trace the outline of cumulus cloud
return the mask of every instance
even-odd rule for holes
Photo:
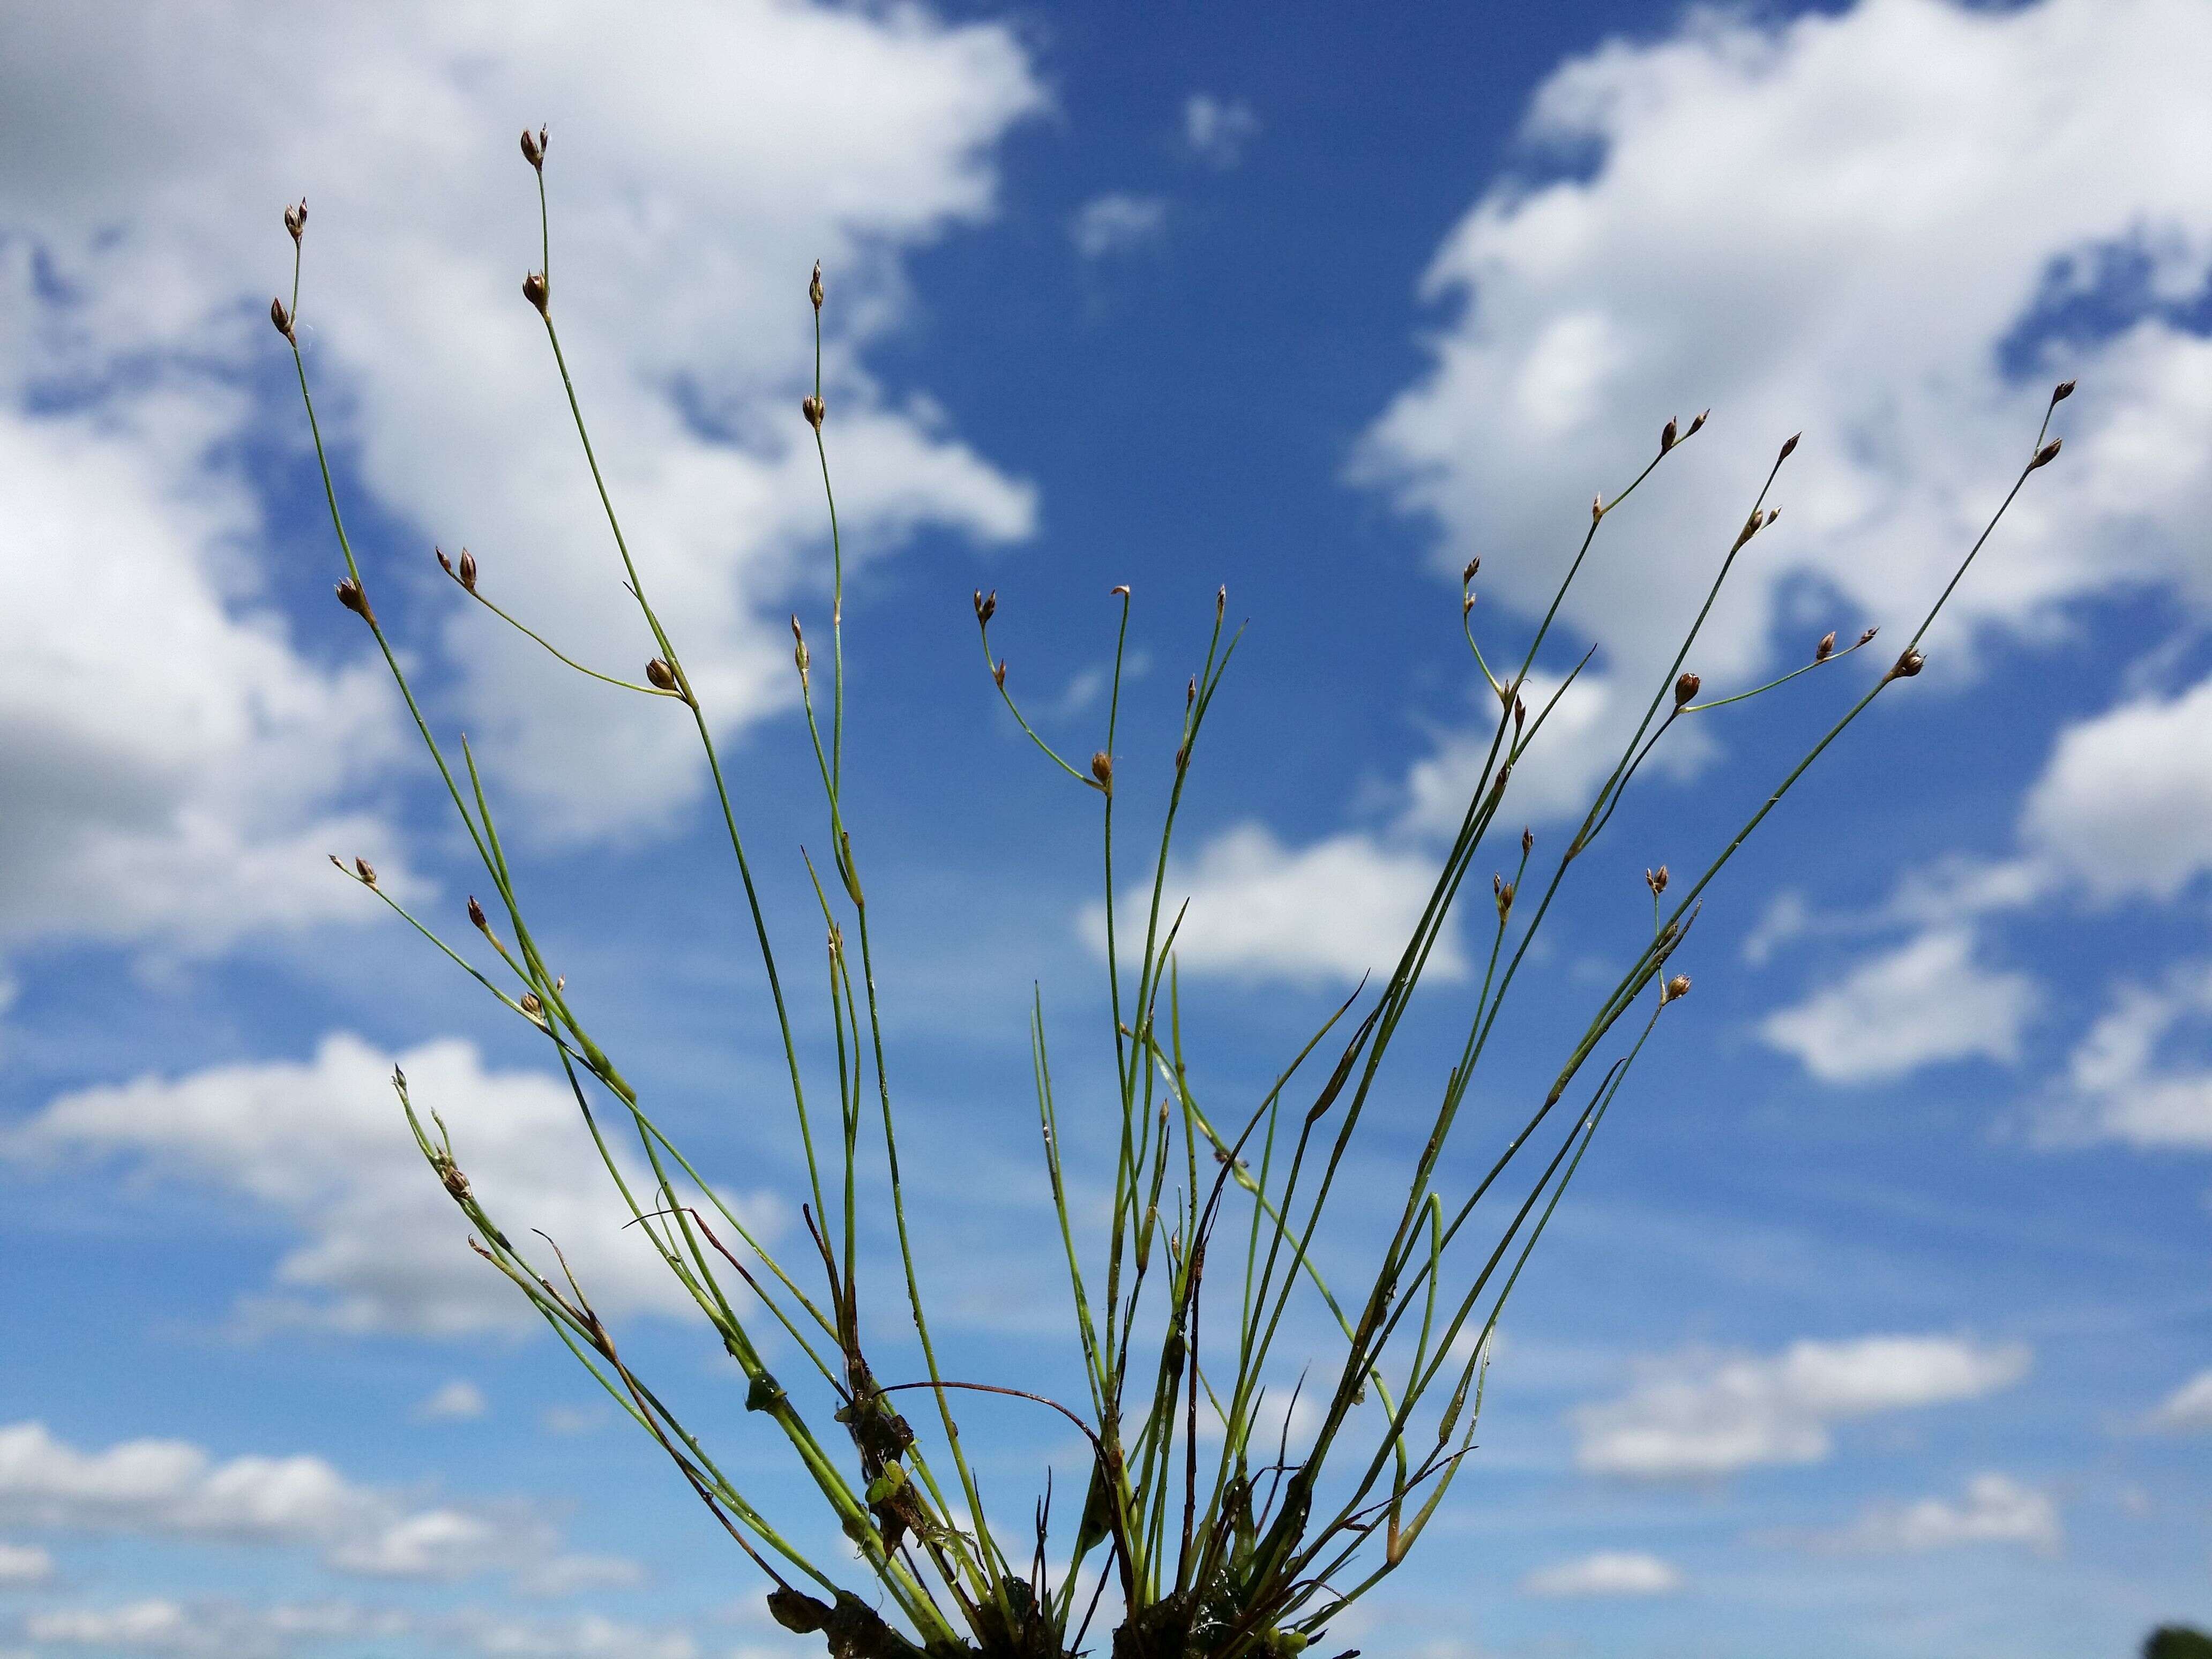
[[[2212,138],[2212,118],[2183,64],[2212,46],[2212,16],[2187,0],[2057,0],[1994,10],[1936,0],[1864,0],[1847,11],[1774,19],[1756,12],[1697,8],[1672,35],[1607,45],[1559,70],[1537,94],[1525,127],[1530,167],[1489,188],[1448,238],[1423,280],[1424,295],[1451,307],[1425,374],[1396,398],[1359,447],[1353,475],[1435,526],[1439,569],[1484,555],[1485,595],[1528,613],[1548,600],[1559,563],[1530,552],[1578,538],[1583,502],[1650,453],[1661,422],[1711,404],[1714,422],[1600,534],[1589,572],[1565,605],[1567,623],[1601,646],[1607,731],[1640,708],[1782,437],[1806,434],[1777,489],[1787,515],[1760,539],[1717,608],[1692,663],[1713,688],[1756,672],[1773,656],[1785,592],[1828,594],[1836,623],[1898,620],[1929,601],[2021,463],[2051,380],[2078,373],[2085,394],[2065,410],[2069,455],[2037,477],[1934,645],[1939,663],[1976,624],[2041,624],[2063,600],[2132,583],[2166,583],[2197,605],[2212,597],[2200,526],[2212,503],[2212,343],[2176,322],[2171,307],[2212,276],[2212,210],[2185,159]],[[2128,325],[2106,337],[2052,342],[2044,319],[2087,292],[2115,299]],[[2106,294],[2115,258],[2150,272],[2140,294]]]
[[[396,523],[405,543],[472,544],[492,589],[586,660],[633,668],[650,650],[625,604],[538,322],[518,288],[538,252],[532,185],[513,136],[526,119],[551,123],[557,316],[650,588],[681,629],[695,684],[726,732],[784,706],[782,655],[760,617],[808,581],[824,532],[810,441],[793,410],[811,357],[805,276],[817,256],[830,270],[829,401],[851,558],[872,557],[925,523],[1000,542],[1029,532],[1032,494],[963,446],[927,403],[879,386],[867,349],[907,309],[902,255],[993,210],[996,141],[1043,101],[1025,53],[1002,26],[942,24],[926,11],[698,0],[621,19],[576,4],[538,7],[526,29],[497,5],[417,3],[362,10],[222,4],[152,15],[126,32],[68,7],[15,15],[0,79],[0,128],[21,161],[0,179],[0,446],[14,538],[0,586],[0,765],[15,825],[0,894],[0,936],[173,937],[209,946],[278,919],[318,921],[354,896],[313,869],[324,850],[362,851],[398,876],[379,798],[399,735],[380,666],[354,631],[336,649],[295,637],[283,618],[299,568],[335,573],[326,526],[267,522],[245,457],[301,446],[301,418],[262,310],[290,273],[277,208],[303,191],[311,198],[302,333],[332,440],[365,489],[356,517]],[[454,704],[545,835],[592,835],[658,823],[700,787],[701,765],[678,725],[598,695],[458,609],[447,633],[409,642],[455,677]],[[395,595],[412,576],[372,559],[371,589]]]
[[[54,1565],[51,1553],[40,1547],[0,1543],[0,1589],[17,1589],[35,1587],[48,1582],[53,1577]]]
[[[1575,1414],[1577,1465],[1589,1471],[1638,1479],[1717,1477],[1758,1466],[1816,1463],[1830,1455],[1836,1423],[1890,1412],[1980,1397],[2017,1382],[2029,1369],[2030,1352],[2020,1344],[1990,1345],[1939,1336],[1877,1336],[1837,1342],[1800,1340],[1773,1357],[1694,1352],[1648,1364],[1636,1386],[1619,1401],[1583,1407]]]
[[[1239,166],[1250,143],[1259,134],[1261,122],[1250,106],[1243,100],[1221,98],[1207,93],[1194,93],[1186,100],[1183,111],[1183,141],[1189,153],[1195,158],[1224,172]]]
[[[2212,1431],[2212,1369],[2207,1369],[2185,1382],[2147,1416],[2147,1426],[2165,1432],[2191,1433]]]
[[[1165,234],[1168,205],[1164,198],[1125,192],[1109,192],[1087,201],[1069,221],[1069,234],[1078,252],[1085,259],[1095,260],[1129,253],[1158,242]]]
[[[2050,1496],[1997,1472],[1972,1476],[1957,1501],[1930,1496],[1904,1505],[1872,1507],[1832,1543],[1840,1548],[1872,1553],[1914,1553],[1981,1543],[2017,1543],[2046,1553],[2057,1552],[2063,1536],[2057,1506]]]
[[[0,1425],[0,1524],[85,1530],[135,1536],[313,1547],[335,1570],[370,1577],[459,1580],[495,1570],[517,1570],[558,1580],[565,1565],[580,1564],[579,1583],[588,1581],[598,1559],[561,1557],[553,1528],[522,1512],[452,1505],[414,1506],[390,1490],[357,1484],[319,1457],[246,1455],[219,1462],[188,1441],[143,1439],[85,1452],[58,1438],[38,1422]]]
[[[394,1058],[347,1034],[325,1036],[311,1060],[252,1062],[78,1091],[57,1099],[0,1143],[0,1154],[21,1160],[101,1158],[149,1176],[189,1181],[235,1198],[294,1225],[302,1238],[276,1265],[274,1287],[243,1309],[254,1320],[303,1320],[348,1331],[401,1330],[443,1334],[492,1328],[534,1329],[537,1316],[505,1280],[465,1248],[466,1224],[422,1161],[391,1091]],[[564,1082],[538,1073],[490,1071],[471,1042],[445,1039],[397,1055],[419,1110],[444,1115],[459,1162],[501,1225],[518,1239],[537,1227],[558,1240],[594,1304],[605,1313],[689,1312],[694,1305],[632,1228]],[[771,1196],[732,1203],[771,1231],[780,1212]],[[631,1154],[619,1154],[633,1190],[651,1188],[651,1176]]]
[[[2123,984],[2069,1058],[2063,1093],[2044,1109],[2039,1128],[2050,1141],[2112,1140],[2139,1148],[2212,1149],[2212,1068],[2203,1061],[2202,1036],[2212,1024],[2212,963],[2176,964],[2158,984]]]
[[[1524,1595],[1553,1598],[1576,1598],[1660,1595],[1679,1590],[1683,1581],[1677,1569],[1652,1554],[1636,1552],[1601,1552],[1535,1571],[1523,1578],[1521,1588]]]
[[[2191,879],[2212,867],[2212,678],[2170,697],[2145,696],[2066,728],[2024,805],[2021,831],[2026,846],[2078,890],[2095,898],[2144,897],[2162,902],[2172,899]]]
[[[476,1384],[463,1378],[444,1383],[416,1408],[415,1416],[421,1420],[467,1420],[483,1417],[487,1407],[483,1392]]]
[[[699,1644],[687,1631],[635,1626],[590,1613],[563,1619],[514,1618],[474,1607],[441,1616],[365,1607],[341,1601],[252,1607],[232,1601],[183,1602],[154,1596],[104,1607],[55,1609],[30,1615],[21,1621],[21,1634],[51,1650],[84,1649],[107,1652],[222,1656],[222,1659],[281,1659],[325,1644],[420,1636],[439,1644],[443,1650],[482,1656],[482,1659],[698,1659]]]
[[[1162,932],[1186,896],[1189,909],[1175,945],[1184,970],[1312,983],[1354,981],[1372,970],[1389,971],[1413,933],[1437,874],[1437,861],[1416,850],[1395,848],[1362,833],[1347,833],[1300,848],[1286,848],[1263,825],[1247,823],[1212,838],[1193,860],[1170,867],[1163,902]],[[1125,898],[1115,921],[1126,950],[1142,939],[1149,904],[1149,887]],[[1447,981],[1463,975],[1466,967],[1455,935],[1447,932],[1431,956],[1429,972]],[[1103,951],[1104,906],[1095,903],[1084,912],[1083,927],[1093,946]]]
[[[2024,974],[1989,969],[1975,961],[1972,930],[1958,927],[1930,931],[1861,963],[1838,982],[1764,1020],[1760,1034],[1770,1045],[1795,1054],[1815,1077],[1832,1084],[1893,1079],[1927,1064],[1980,1056],[2007,1064],[2018,1058],[2020,1034],[2040,1000],[2034,982]]]

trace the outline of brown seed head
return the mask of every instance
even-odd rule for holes
[[[790,627],[794,638],[794,661],[803,680],[808,673],[811,659],[798,617],[794,614],[791,617]]]
[[[1862,647],[1874,639],[1879,630],[1878,627],[1869,627],[1860,635],[1856,644]]]
[[[2069,379],[2057,384],[2051,395],[2051,403],[2054,405],[2058,402],[2063,401],[2072,395],[2076,385],[2075,380]]]
[[[818,260],[814,264],[808,289],[809,297],[813,308],[817,313],[822,310],[825,295],[823,282],[823,267]]]
[[[377,873],[374,868],[365,859],[357,856],[355,860],[355,866],[361,880],[372,888],[377,886]]]
[[[811,394],[802,399],[802,415],[810,425],[818,431],[823,423],[826,411],[823,400]]]
[[[1686,435],[1692,434],[1698,431],[1706,422],[1710,414],[1710,409],[1699,413],[1692,421]]]
[[[1517,693],[1514,697],[1512,712],[1516,731],[1525,722],[1526,714],[1525,702]]]
[[[1462,583],[1463,586],[1469,583],[1479,572],[1481,563],[1481,558],[1478,556],[1470,558],[1463,568],[1462,575]]]
[[[647,664],[645,672],[649,684],[664,691],[673,691],[677,685],[677,678],[672,667],[665,659],[655,657]]]
[[[1594,495],[1591,510],[1592,519],[1594,526],[1601,520],[1605,509],[1601,495]]]
[[[1647,868],[1645,880],[1655,897],[1664,893],[1669,881],[1669,872],[1668,866],[1662,865],[1655,870]]]
[[[1090,769],[1099,787],[1109,796],[1112,791],[1113,772],[1113,762],[1109,754],[1103,750],[1094,753],[1090,763]]]
[[[1187,709],[1194,704],[1196,688],[1196,679],[1194,675],[1188,679],[1187,685],[1186,700]]]
[[[455,575],[455,568],[451,560],[442,552],[442,549],[434,544],[434,556],[441,568],[450,576]]]
[[[1770,526],[1779,518],[1779,507],[1765,510],[1761,524],[1761,528]]]
[[[1524,860],[1532,852],[1534,842],[1533,831],[1525,826],[1522,838],[1522,848]]]
[[[307,204],[303,197],[298,204],[289,205],[284,211],[283,221],[286,229],[296,244],[301,241],[307,213]]]
[[[335,586],[336,595],[343,606],[374,624],[375,618],[365,594],[358,583],[349,576]]]
[[[1501,875],[1493,874],[1493,889],[1498,913],[1502,924],[1507,918],[1514,901],[1515,892],[1514,884],[1504,881]]]
[[[1686,706],[1697,696],[1701,685],[1701,679],[1696,673],[1686,671],[1678,678],[1674,686],[1674,699],[1677,708]]]
[[[1225,611],[1226,590],[1225,584],[1218,587],[1217,592],[1217,623],[1221,620]]]
[[[520,149],[526,161],[537,170],[542,171],[547,143],[547,131],[542,125],[538,133],[533,134],[526,129],[520,134]]]
[[[1005,659],[1001,659],[994,668],[993,675],[996,686],[1003,690],[1006,681],[1007,668]]]
[[[1925,659],[1923,654],[1916,648],[1908,647],[1900,656],[1890,672],[1890,678],[1908,678],[1916,677],[1923,670]]]
[[[1814,655],[1814,662],[1826,662],[1833,653],[1836,643],[1836,633],[1830,629],[1817,644]]]
[[[477,574],[477,561],[470,550],[464,548],[459,562],[458,577],[462,586],[472,593],[476,591]]]
[[[1462,609],[1463,617],[1471,611],[1477,601],[1477,595],[1471,590],[1463,594]]]
[[[1663,988],[1662,1002],[1670,1002],[1679,1000],[1689,993],[1692,983],[1689,975],[1678,974],[1668,981]]]
[[[2030,465],[2029,471],[2036,470],[2047,465],[2058,455],[2063,441],[2057,439],[2053,439],[2041,447],[2036,453]]]
[[[1678,424],[1674,418],[1670,417],[1662,428],[1660,442],[1660,451],[1662,455],[1671,450],[1678,440]]]
[[[542,1018],[543,1003],[535,993],[525,991],[518,1004],[524,1012],[534,1019]]]
[[[1789,438],[1781,447],[1778,459],[1778,463],[1787,459],[1794,451],[1798,445],[1802,435],[1802,432]]]
[[[272,298],[270,312],[270,319],[276,331],[289,341],[296,344],[293,319],[280,298]]]
[[[547,314],[550,302],[550,290],[546,276],[541,272],[531,272],[526,276],[522,286],[522,291],[526,300],[543,315]]]
[[[489,931],[488,917],[480,902],[473,895],[467,900],[467,912],[469,919],[472,925],[481,931]]]
[[[994,589],[987,595],[981,590],[975,590],[974,597],[974,606],[979,625],[987,625],[995,613],[996,605],[996,594]]]

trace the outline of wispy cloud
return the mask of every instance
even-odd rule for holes
[[[1241,99],[1225,99],[1205,93],[1194,93],[1185,100],[1182,137],[1188,150],[1194,158],[1224,172],[1240,165],[1249,147],[1261,130],[1259,118],[1249,104]]]
[[[1096,261],[1128,254],[1156,245],[1165,237],[1169,205],[1164,198],[1113,191],[1093,198],[1079,209],[1069,222],[1069,234],[1077,252],[1086,260]]]
[[[1597,1553],[1537,1570],[1524,1577],[1520,1587],[1524,1595],[1549,1598],[1636,1597],[1667,1595],[1678,1590],[1683,1583],[1679,1571],[1658,1557],[1644,1553],[1610,1551]]]

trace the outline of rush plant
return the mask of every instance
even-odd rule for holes
[[[1115,1659],[1290,1659],[1408,1558],[1471,1451],[1494,1332],[1522,1270],[1658,1022],[1691,987],[1672,967],[1709,886],[1818,758],[1883,695],[1923,672],[1923,641],[2021,489],[2059,453],[2050,418],[2073,384],[2058,385],[2010,490],[1910,636],[1694,876],[1649,872],[1655,923],[1478,1180],[1449,1182],[1443,1172],[1470,1087],[1562,884],[1610,823],[1644,762],[1677,726],[1807,674],[1848,675],[1874,629],[1765,684],[1710,698],[1687,664],[1723,583],[1777,512],[1767,497],[1798,440],[1784,442],[1747,515],[1731,523],[1702,608],[1556,860],[1540,868],[1532,836],[1499,827],[1514,769],[1540,741],[1574,673],[1533,706],[1532,666],[1607,524],[1706,417],[1664,423],[1655,455],[1611,499],[1595,498],[1548,611],[1517,649],[1478,641],[1468,563],[1462,631],[1497,709],[1486,757],[1419,921],[1381,983],[1364,985],[1316,1030],[1254,1106],[1202,1103],[1187,1080],[1167,878],[1178,813],[1238,639],[1217,595],[1211,641],[1187,687],[1164,817],[1127,856],[1114,756],[1132,598],[1119,587],[1115,669],[1102,747],[1083,764],[1064,758],[1024,717],[991,647],[995,593],[973,599],[987,672],[1022,729],[1073,784],[1095,793],[1104,851],[1106,953],[1118,1118],[1109,1192],[1103,1237],[1072,1204],[1042,1004],[1030,1022],[1037,1120],[1086,1395],[1063,1405],[1002,1378],[949,1377],[940,1364],[908,1221],[867,892],[845,800],[844,575],[821,380],[822,272],[811,279],[816,380],[801,409],[820,458],[830,534],[828,661],[818,664],[795,617],[793,663],[828,826],[826,868],[807,866],[821,913],[834,1052],[809,1054],[796,1033],[740,818],[678,639],[653,605],[652,562],[624,538],[561,344],[541,130],[520,141],[539,194],[542,258],[521,290],[541,319],[616,556],[655,652],[635,681],[577,665],[481,589],[475,558],[438,559],[463,595],[610,688],[664,704],[696,727],[763,963],[805,1171],[805,1237],[781,1257],[665,1134],[536,942],[474,755],[437,737],[378,616],[338,508],[296,333],[306,204],[284,216],[295,250],[291,301],[272,301],[271,320],[291,348],[344,570],[337,597],[374,635],[485,875],[492,902],[469,902],[477,962],[407,911],[361,860],[340,870],[395,909],[511,1015],[541,1032],[636,1229],[694,1301],[745,1381],[744,1434],[783,1445],[852,1547],[849,1559],[811,1559],[629,1362],[553,1241],[528,1247],[486,1208],[462,1168],[467,1144],[392,1079],[422,1155],[474,1229],[471,1246],[525,1297],[675,1468],[769,1583],[768,1608],[788,1630],[821,1633],[839,1659],[959,1655],[1044,1659],[1084,1651],[1109,1591]],[[1061,1413],[1089,1448],[1089,1482],[1072,1525],[1042,1500],[1012,1520],[989,1511],[951,1412],[963,1391],[1021,1396]],[[1503,841],[1483,927],[1488,947],[1472,999],[1455,991],[1465,1036],[1439,1097],[1417,1113],[1400,1079],[1378,1082],[1471,870]],[[1355,1140],[1425,1124],[1371,1272],[1332,1285],[1321,1268]],[[887,1382],[871,1366],[867,1344],[885,1317],[913,1321],[925,1376]],[[862,1297],[861,1218],[889,1211],[902,1282]],[[1302,1375],[1305,1413],[1269,1401],[1263,1377]],[[634,1136],[652,1184],[633,1183],[613,1147]],[[1320,1351],[1279,1352],[1317,1319],[1334,1334]],[[793,1363],[778,1376],[763,1358],[770,1322]]]

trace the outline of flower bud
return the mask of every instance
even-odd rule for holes
[[[521,289],[526,300],[543,315],[547,314],[550,300],[550,293],[547,277],[541,272],[532,272],[526,276]]]
[[[462,586],[472,593],[476,591],[477,573],[477,561],[471,552],[465,547],[459,561],[458,577]]]
[[[1802,432],[1789,438],[1781,447],[1778,459],[1778,465],[1782,460],[1785,460],[1794,451],[1798,445],[1802,435]]]
[[[1217,592],[1217,623],[1221,621],[1225,612],[1226,589],[1224,584],[1218,587]]]
[[[1095,752],[1090,763],[1090,769],[1099,787],[1109,795],[1112,793],[1113,766],[1112,757],[1106,750]]]
[[[1697,696],[1701,685],[1701,679],[1696,673],[1686,671],[1679,676],[1674,686],[1674,702],[1678,709],[1688,704]]]
[[[808,291],[811,302],[814,310],[818,313],[822,309],[825,297],[823,282],[823,270],[820,261],[816,261],[813,267]]]
[[[1856,644],[1862,647],[1874,639],[1879,631],[1878,627],[1868,627],[1860,636]]]
[[[1665,982],[1662,995],[1662,1003],[1669,1003],[1686,995],[1691,989],[1692,982],[1689,975],[1678,974]]]
[[[285,228],[296,244],[301,240],[307,214],[307,204],[303,197],[298,204],[287,206],[283,217]]]
[[[798,617],[793,614],[790,625],[795,641],[793,659],[803,681],[808,674],[811,659]]]
[[[1504,880],[1502,875],[1493,874],[1493,890],[1498,914],[1502,925],[1506,921],[1514,901],[1515,892],[1514,884]]]
[[[646,678],[650,684],[664,692],[675,690],[678,682],[672,667],[665,659],[656,656],[648,662],[645,668]]]
[[[810,425],[818,431],[823,423],[826,411],[823,399],[810,394],[802,399],[802,415]]]
[[[1481,563],[1481,558],[1478,556],[1470,558],[1463,568],[1462,575],[1462,583],[1463,586],[1469,583],[1479,572]]]
[[[374,626],[375,618],[365,594],[358,583],[349,576],[335,586],[336,595],[343,605]]]
[[[1517,693],[1513,699],[1512,711],[1514,722],[1517,732],[1525,721],[1526,714],[1525,702]]]
[[[2061,382],[2055,387],[2051,398],[2051,403],[2054,405],[2058,402],[2063,401],[2072,395],[2076,385],[2075,380],[2069,379]]]
[[[1814,657],[1814,662],[1826,662],[1833,653],[1836,643],[1836,633],[1831,629],[1817,644]]]
[[[1522,853],[1524,859],[1529,855],[1533,849],[1534,841],[1533,833],[1530,829],[1524,827],[1523,834],[1521,839]]]
[[[270,319],[276,331],[289,341],[296,345],[293,319],[288,312],[280,298],[272,298],[270,312]]]
[[[548,139],[545,128],[542,126],[535,136],[526,129],[520,134],[520,149],[526,161],[537,170],[542,171]]]
[[[1710,415],[1709,408],[1694,417],[1686,435],[1694,434],[1706,422]]]
[[[1645,878],[1649,888],[1656,897],[1664,893],[1669,883],[1669,872],[1668,866],[1662,865],[1655,870],[1647,868]]]
[[[1890,678],[1908,678],[1916,677],[1923,670],[1925,659],[1922,653],[1916,648],[1908,647],[1900,656],[1890,672]]]
[[[1186,706],[1188,709],[1194,704],[1196,688],[1196,678],[1194,674],[1189,679],[1187,684]]]
[[[1594,495],[1591,510],[1592,520],[1594,526],[1601,520],[1605,509],[1601,495]]]
[[[2054,438],[2038,451],[2030,464],[2029,471],[2039,469],[2049,464],[2059,453],[2063,441]]]
[[[996,605],[996,590],[993,590],[987,595],[981,590],[975,590],[974,596],[974,606],[979,625],[987,625],[995,613]]]
[[[364,884],[373,888],[377,885],[377,873],[365,859],[357,856],[354,862],[360,878]]]
[[[473,895],[467,900],[467,914],[471,923],[479,930],[488,932],[489,927],[487,915],[480,902]]]
[[[1678,427],[1676,419],[1670,417],[1662,428],[1660,442],[1660,452],[1662,455],[1669,451],[1678,441]]]

